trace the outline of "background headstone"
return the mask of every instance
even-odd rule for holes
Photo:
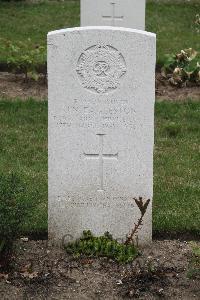
[[[49,238],[59,242],[65,235],[69,234],[75,239],[79,237],[84,230],[91,230],[96,236],[108,231],[116,238],[124,239],[140,216],[140,212],[133,199],[141,197],[152,200],[153,186],[153,166],[155,73],[155,35],[151,33],[113,27],[93,27],[88,28],[75,28],[49,32],[48,37],[49,129]],[[144,219],[144,224],[139,232],[139,242],[143,244],[151,241],[152,222],[151,217],[151,202]]]
[[[108,0],[81,0],[81,26],[113,26],[124,27],[142,30],[145,30],[145,10],[146,0],[112,0],[114,1]]]

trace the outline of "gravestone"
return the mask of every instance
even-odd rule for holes
[[[153,154],[154,132],[155,38],[155,34],[130,29],[111,27],[86,27],[53,31],[48,34],[48,58],[49,130],[49,238],[58,244],[65,235],[70,235],[75,239],[79,237],[84,230],[91,230],[96,236],[108,231],[116,238],[124,239],[140,216],[140,211],[134,199],[152,200],[153,186]],[[151,201],[147,209],[142,226],[138,233],[138,237],[140,244],[148,243],[151,239],[152,226],[151,213]]]
[[[136,29],[145,30],[145,9],[146,1],[144,0],[85,0],[81,0],[81,26],[111,26],[126,27]]]

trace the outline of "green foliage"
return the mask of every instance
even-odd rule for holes
[[[191,260],[189,264],[188,272],[187,274],[188,278],[193,279],[200,279],[200,246],[196,244],[198,243],[193,242],[191,243],[192,251],[192,256]]]
[[[181,51],[181,52],[175,55],[166,55],[166,59],[164,65],[162,69],[162,73],[164,77],[168,78],[170,83],[173,85],[178,86],[188,85],[190,83],[196,84],[200,84],[200,65],[198,61],[197,62],[198,52],[191,48],[188,49],[182,50]]]
[[[31,213],[31,209],[30,200],[26,193],[26,189],[25,186],[17,176],[12,174],[10,175],[4,175],[0,174],[0,254],[12,248],[13,241],[18,237],[20,232],[21,226],[27,216]]]
[[[1,50],[7,53],[7,63],[12,71],[16,72],[20,72],[24,73],[26,82],[27,81],[29,77],[35,80],[39,80],[38,68],[39,63],[47,58],[46,57],[46,48],[42,46],[38,45],[33,45],[31,40],[30,37],[27,41],[21,42],[21,41],[13,43],[10,41],[1,39],[0,44]]]
[[[93,236],[91,232],[89,231],[84,231],[82,237],[78,240],[65,246],[67,252],[74,255],[76,257],[78,257],[82,255],[91,256],[100,256],[105,257],[112,258],[119,262],[123,263],[127,263],[133,261],[131,260],[135,259],[138,254],[138,252],[136,248],[132,245],[127,245],[121,244],[117,241],[113,239],[111,235],[107,232],[102,236],[98,237]]]

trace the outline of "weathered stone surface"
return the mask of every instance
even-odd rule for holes
[[[152,199],[153,189],[153,159],[154,125],[155,41],[155,34],[117,27],[87,27],[67,29],[48,33],[49,128],[49,237],[58,243],[66,233],[72,235],[74,239],[79,237],[83,230],[89,229],[98,236],[108,230],[115,237],[124,239],[140,216],[140,212],[133,198]],[[144,223],[139,233],[139,242],[143,244],[151,241],[152,222],[151,217],[151,202],[144,217]]]
[[[117,0],[113,1],[107,0],[81,0],[81,26],[115,26],[131,28],[136,29],[145,30],[145,10],[146,0]]]

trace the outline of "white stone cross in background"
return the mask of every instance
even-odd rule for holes
[[[131,28],[136,29],[145,30],[145,12],[146,0],[87,0],[81,0],[81,26],[114,26]]]
[[[116,3],[114,2],[109,3],[111,4],[112,14],[113,15],[107,16],[102,16],[102,18],[109,19],[110,19],[111,23],[110,25],[113,26],[115,26],[115,22],[116,20],[120,20],[122,21],[124,17],[122,16],[116,16],[115,13],[115,7]]]

